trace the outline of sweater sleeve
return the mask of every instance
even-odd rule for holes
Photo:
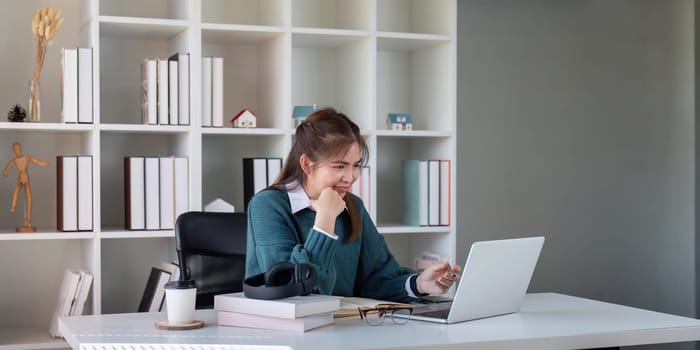
[[[416,274],[414,270],[400,266],[389,250],[383,237],[379,232],[366,210],[362,206],[362,247],[359,262],[357,280],[355,286],[355,295],[362,297],[399,302],[409,302],[413,299],[408,294],[406,287],[407,279]]]
[[[336,281],[336,272],[332,262],[338,242],[324,234],[311,228],[303,244],[285,192],[275,190],[267,190],[259,193],[250,200],[248,211],[248,222],[246,268],[246,277],[265,272],[270,265],[282,261],[288,261],[292,263],[308,263],[316,269],[318,291],[322,294],[331,294]]]

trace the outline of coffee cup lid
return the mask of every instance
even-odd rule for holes
[[[168,282],[165,286],[166,289],[186,289],[195,288],[195,284],[194,280],[190,279],[188,280],[180,280],[172,281]]]

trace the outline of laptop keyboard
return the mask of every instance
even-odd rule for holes
[[[429,311],[416,313],[416,315],[427,317],[437,318],[446,319],[449,314],[450,309],[442,309],[444,310]]]

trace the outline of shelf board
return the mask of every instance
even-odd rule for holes
[[[284,28],[268,26],[242,25],[224,24],[202,23],[202,44],[247,44],[245,45],[262,43],[285,33]]]
[[[0,122],[0,128],[4,131],[8,130],[17,131],[32,131],[53,132],[62,133],[66,132],[71,133],[88,132],[94,130],[94,124],[78,124],[56,123],[34,122],[23,122],[19,123],[9,122]]]
[[[188,133],[191,127],[187,125],[156,125],[134,124],[100,124],[99,129],[104,132],[125,133],[148,133],[152,134],[157,133]]]
[[[68,345],[65,340],[50,337],[48,333],[48,326],[45,328],[31,328],[27,327],[17,328],[4,328],[0,329],[0,350],[14,350],[37,349],[64,349],[68,347]]]
[[[391,32],[379,32],[377,35],[377,47],[381,50],[407,51],[435,45],[450,42],[450,38],[448,35],[426,34],[405,33]]]
[[[300,28],[292,28],[292,46],[295,48],[333,48],[342,46],[357,40],[369,38],[369,32],[365,31],[350,30],[330,29]]]
[[[189,25],[188,21],[182,20],[151,18],[112,16],[99,16],[100,31],[100,35],[106,37],[166,40],[187,29]]]
[[[380,234],[397,234],[430,233],[448,233],[452,230],[450,226],[415,226],[393,225],[382,225],[377,227]]]
[[[141,230],[139,231],[125,230],[122,228],[109,228],[103,230],[100,234],[100,238],[105,239],[137,238],[151,238],[170,237],[174,237],[174,230]]]
[[[68,232],[50,231],[31,233],[17,233],[13,231],[0,231],[0,241],[6,240],[9,241],[41,240],[56,240],[79,239],[95,239],[95,234],[93,231],[85,232]]]
[[[294,131],[293,129],[271,128],[244,128],[222,127],[207,127],[202,129],[202,134],[217,135],[243,135],[241,136],[250,135],[260,135],[283,136],[292,134]]]
[[[374,135],[385,137],[449,137],[453,136],[453,131],[435,130],[417,130],[407,131],[385,130],[376,130]]]

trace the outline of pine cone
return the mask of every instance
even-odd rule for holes
[[[11,122],[22,122],[25,120],[26,116],[26,112],[24,108],[18,104],[15,104],[10,110],[8,114],[8,120]]]

